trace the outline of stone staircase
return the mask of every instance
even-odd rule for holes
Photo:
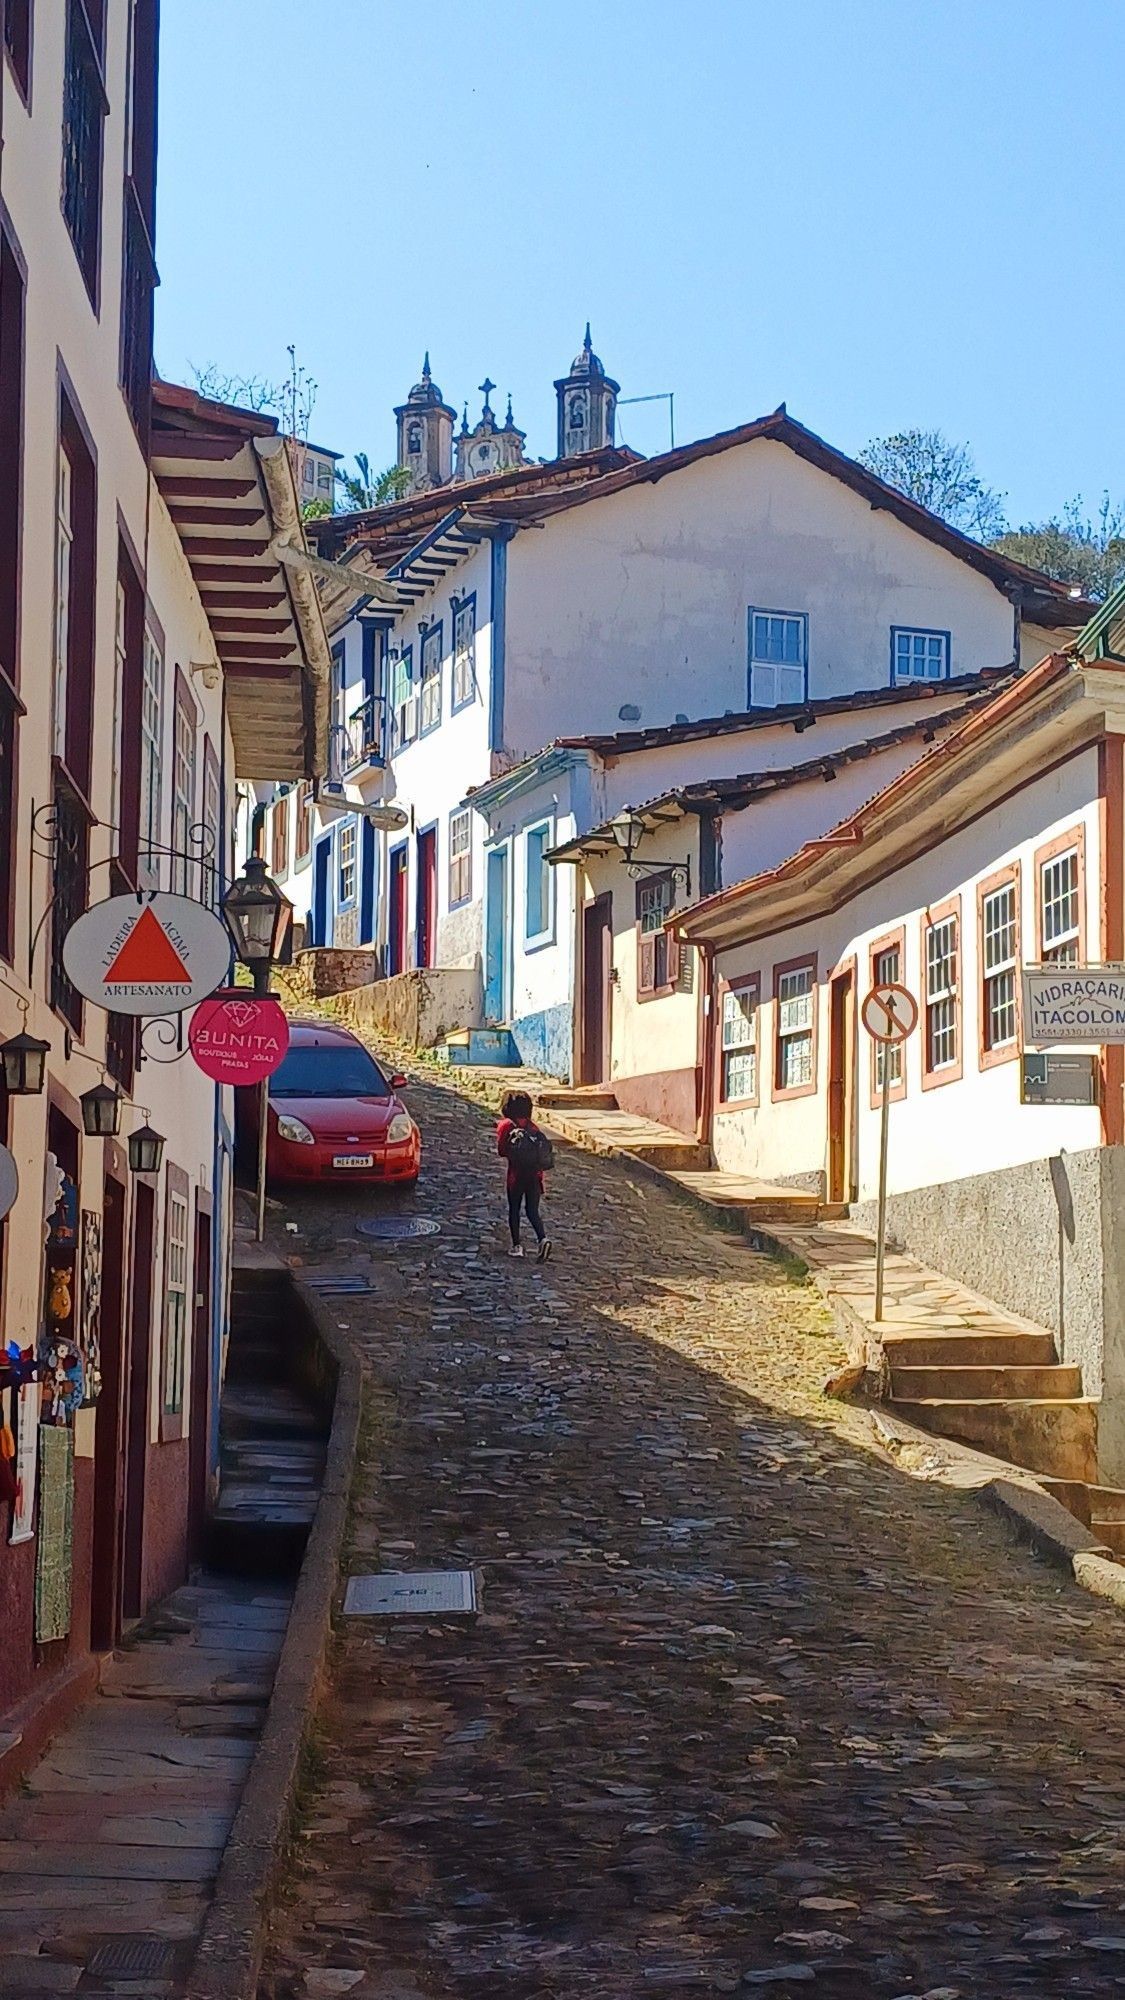
[[[1090,1483],[1041,1477],[1040,1484],[1094,1534],[1115,1557],[1125,1560],[1125,1491]]]

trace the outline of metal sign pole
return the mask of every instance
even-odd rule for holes
[[[268,1136],[268,1108],[269,1098],[268,1079],[263,1079],[260,1085],[260,1111],[258,1141],[256,1241],[260,1243],[264,1240],[266,1194],[266,1163]]]
[[[891,1052],[893,1044],[885,1041],[882,1045],[883,1072],[881,1106],[880,1147],[874,1317],[876,1323],[882,1319],[883,1305],[886,1224],[887,1176],[891,1066]]]

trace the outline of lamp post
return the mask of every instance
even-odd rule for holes
[[[241,876],[229,886],[219,905],[239,959],[251,972],[255,994],[264,997],[269,993],[270,972],[283,947],[293,909],[267,871],[263,857],[255,854],[248,857]],[[264,1237],[268,1127],[268,1078],[259,1085],[261,1094],[259,1114],[256,1212],[256,1241],[261,1242]]]

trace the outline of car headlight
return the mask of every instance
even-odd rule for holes
[[[311,1145],[315,1143],[314,1135],[302,1121],[289,1115],[278,1116],[277,1125],[278,1133],[281,1138],[290,1142]]]
[[[392,1118],[387,1130],[387,1142],[393,1144],[408,1141],[412,1136],[414,1128],[412,1119],[405,1113],[399,1113]]]

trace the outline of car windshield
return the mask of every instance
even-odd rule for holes
[[[388,1082],[372,1058],[362,1049],[331,1045],[305,1045],[292,1047],[270,1081],[270,1096],[314,1098],[387,1097],[391,1094]]]

